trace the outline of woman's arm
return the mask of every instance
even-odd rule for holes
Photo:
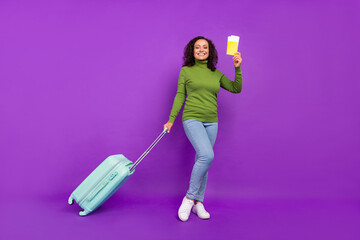
[[[183,68],[182,68],[179,75],[177,92],[175,97],[169,118],[169,122],[164,125],[164,130],[166,126],[168,129],[167,133],[168,132],[170,132],[170,130],[181,108],[184,103],[186,96],[185,78],[185,74]]]
[[[233,58],[235,70],[235,81],[233,81],[228,78],[224,75],[221,77],[220,82],[220,86],[230,92],[235,93],[240,93],[242,89],[242,73],[240,67],[240,66],[242,62],[241,54],[238,52],[236,52]]]

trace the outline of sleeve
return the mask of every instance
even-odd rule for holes
[[[184,69],[182,68],[179,75],[177,92],[175,97],[169,118],[169,122],[173,123],[178,114],[181,109],[186,97],[185,75]]]
[[[235,67],[235,81],[233,81],[228,78],[224,75],[223,74],[220,80],[220,86],[226,90],[233,93],[240,93],[242,89],[242,72],[240,68],[241,67]]]

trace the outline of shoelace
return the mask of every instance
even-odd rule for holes
[[[196,204],[196,210],[202,212],[207,213],[207,212],[202,204]]]
[[[182,213],[186,213],[187,211],[187,209],[192,209],[190,208],[194,205],[190,204],[192,203],[186,202],[185,203],[186,208],[185,206],[180,212]]]

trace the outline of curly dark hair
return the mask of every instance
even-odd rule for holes
[[[207,65],[207,66],[211,71],[215,71],[216,69],[216,65],[218,61],[218,58],[217,51],[214,44],[213,45],[212,41],[204,37],[200,36],[193,38],[186,46],[184,50],[184,56],[183,58],[184,62],[183,66],[186,66],[190,67],[194,65],[195,65],[194,50],[194,45],[197,40],[202,39],[206,40],[208,42],[209,46],[209,55],[207,59],[208,60]]]

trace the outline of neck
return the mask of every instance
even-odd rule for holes
[[[195,65],[199,66],[200,67],[207,67],[208,60],[199,60],[195,59]]]

